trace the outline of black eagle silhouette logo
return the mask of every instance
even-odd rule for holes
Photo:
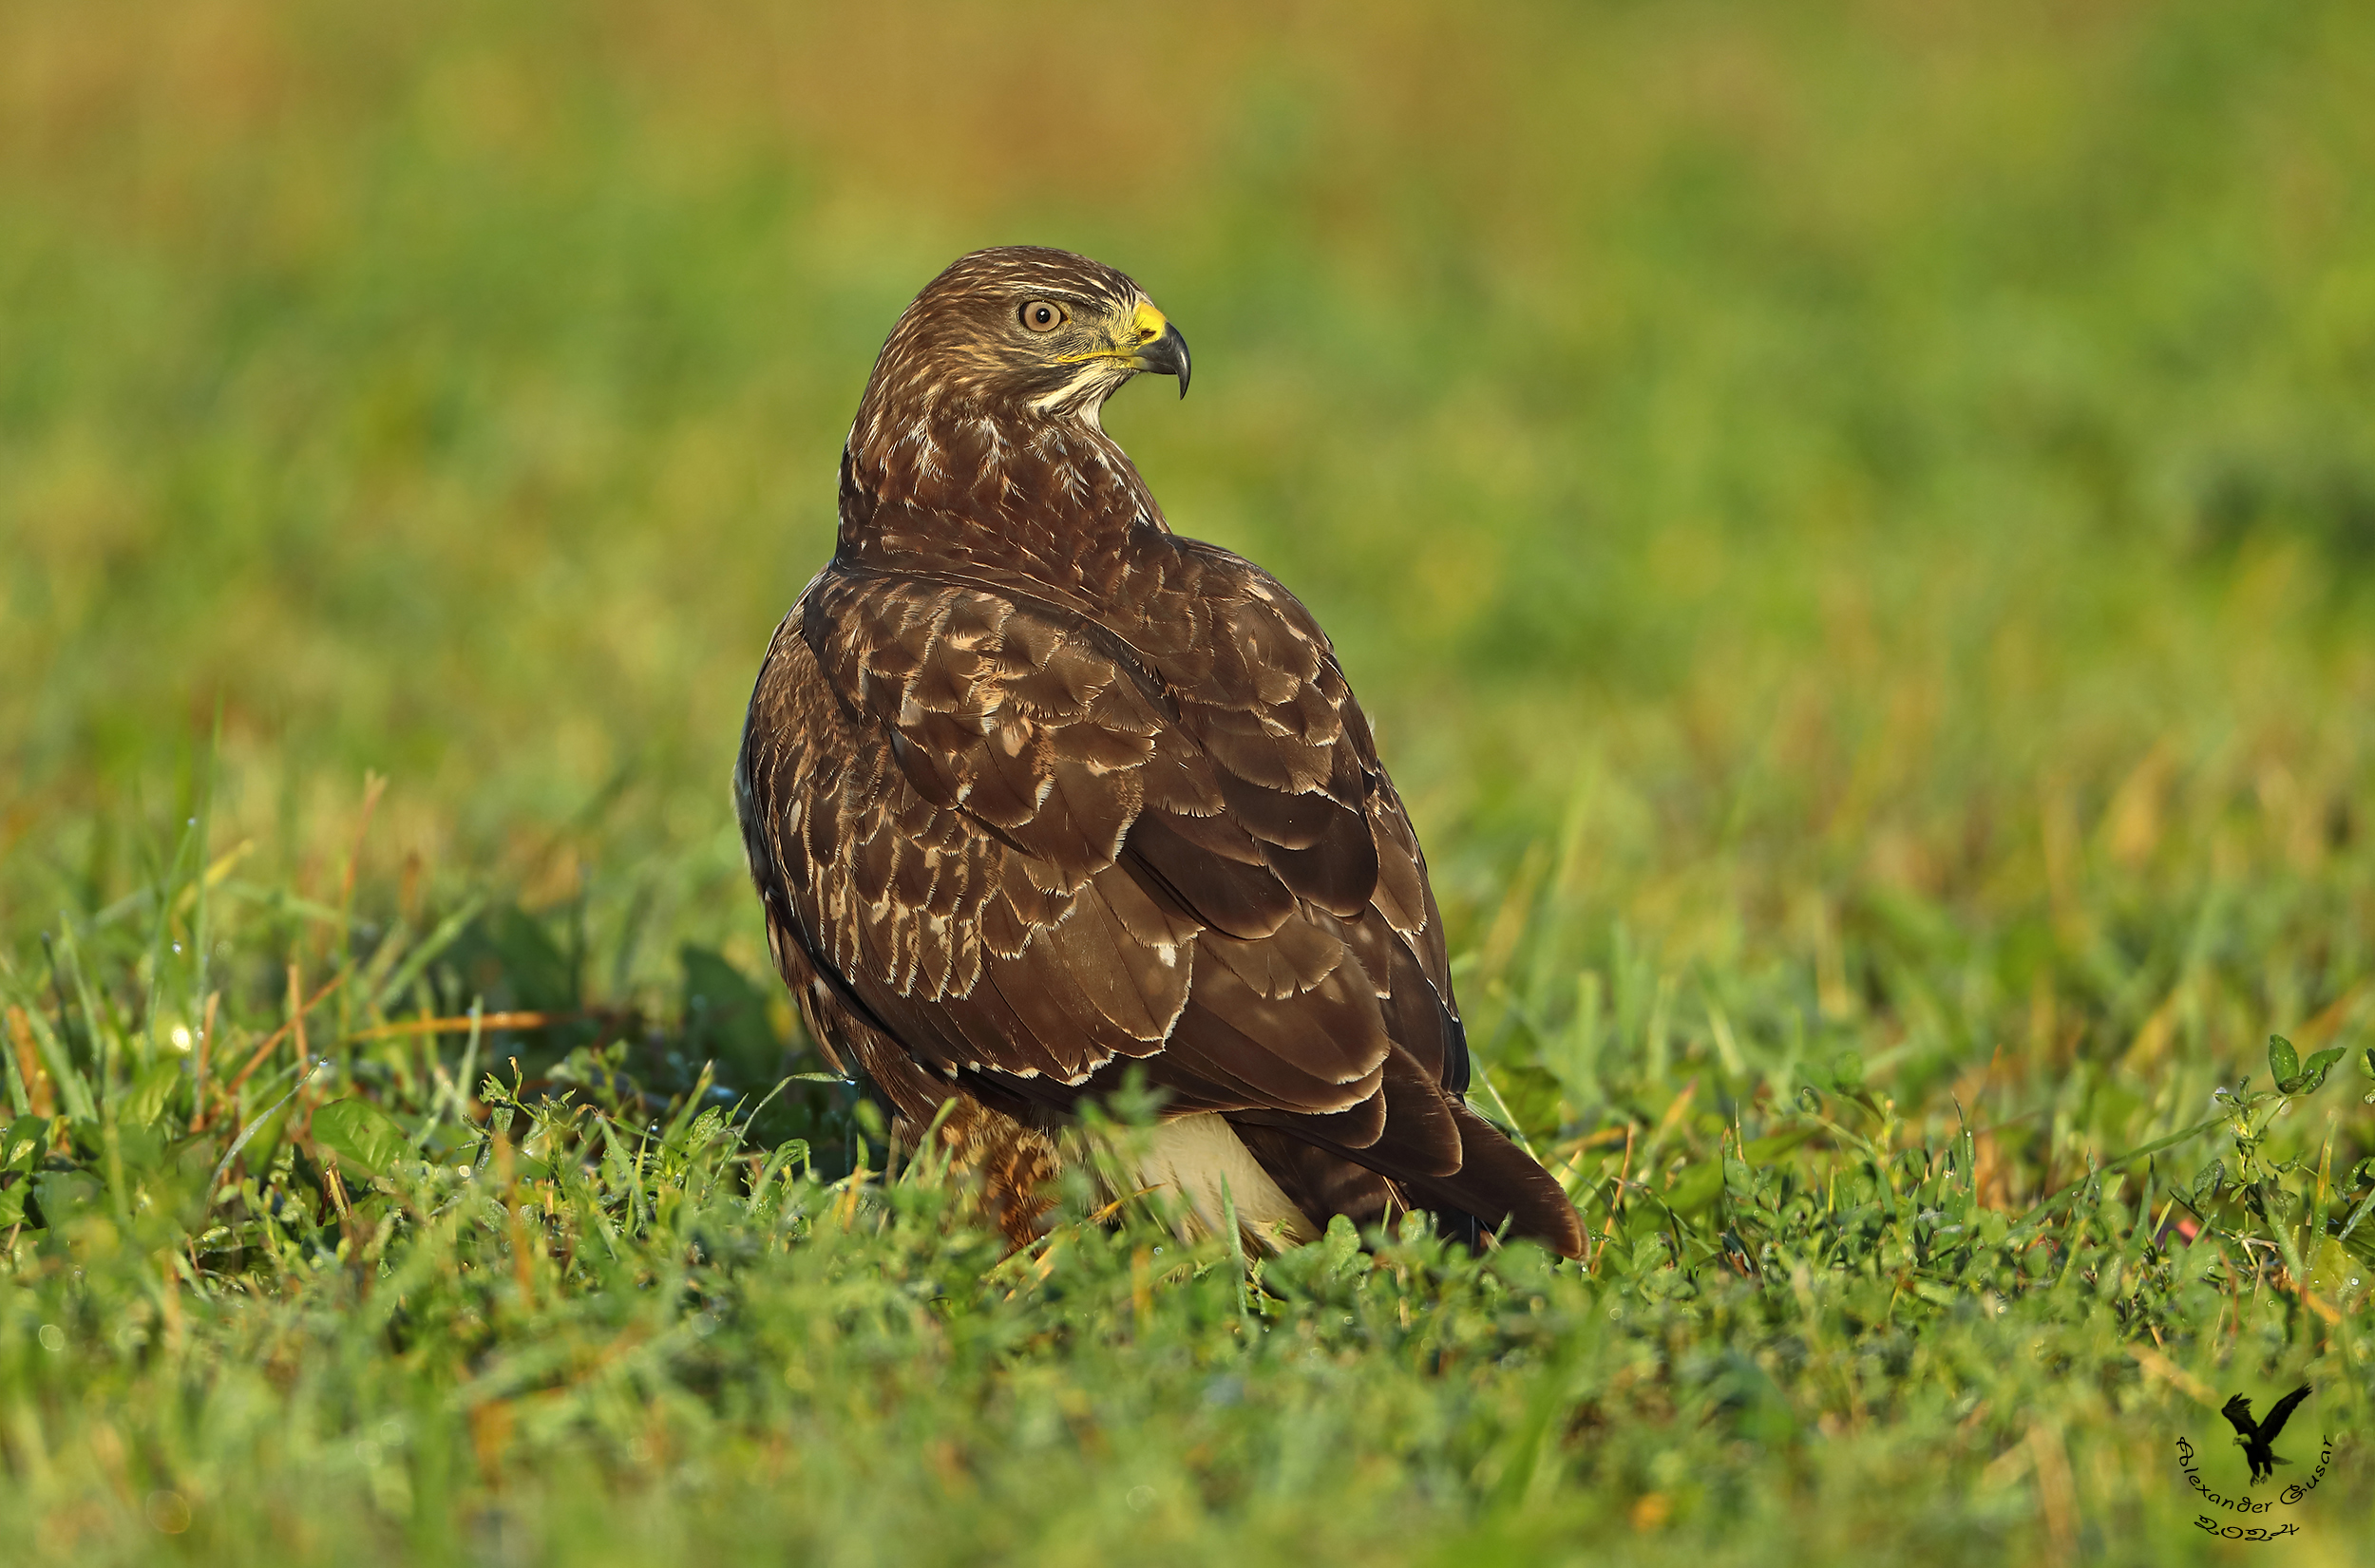
[[[2294,1408],[2310,1394],[2310,1387],[2305,1385],[2277,1401],[2264,1418],[2255,1422],[2251,1413],[2252,1399],[2240,1393],[2232,1396],[2222,1408],[2222,1414],[2238,1430],[2237,1445],[2243,1448],[2253,1483],[2270,1478],[2274,1464],[2290,1463],[2272,1452],[2272,1445]]]

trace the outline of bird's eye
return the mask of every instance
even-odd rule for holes
[[[1022,325],[1033,332],[1042,333],[1052,331],[1067,319],[1067,314],[1060,306],[1042,300],[1034,300],[1024,304],[1019,312]]]

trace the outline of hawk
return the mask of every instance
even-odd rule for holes
[[[966,255],[927,285],[898,319],[875,365],[842,456],[836,553],[778,627],[754,688],[734,778],[737,810],[776,965],[836,1068],[857,1067],[893,1105],[903,1145],[937,1138],[952,1163],[977,1174],[1007,1237],[1019,1246],[1044,1228],[1077,1110],[1137,1073],[1163,1093],[1157,1124],[1130,1176],[1179,1194],[1185,1221],[1218,1233],[1228,1211],[1259,1241],[1308,1240],[1340,1213],[1364,1224],[1420,1209],[1472,1244],[1506,1228],[1571,1256],[1583,1251],[1579,1217],[1550,1175],[1463,1103],[1471,1064],[1419,842],[1324,633],[1294,595],[1245,558],[1173,534],[1138,471],[1099,423],[1103,403],[1140,371],[1190,379],[1187,342],[1128,275],[1072,253],[1012,246]]]

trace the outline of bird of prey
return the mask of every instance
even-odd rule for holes
[[[2274,1464],[2290,1463],[2272,1453],[2272,1445],[2295,1407],[2310,1394],[2310,1386],[2303,1386],[2277,1401],[2264,1418],[2254,1423],[2251,1413],[2251,1398],[2237,1392],[2222,1407],[2222,1413],[2239,1434],[2235,1441],[2243,1448],[2253,1483],[2270,1478]]]
[[[897,1111],[896,1136],[974,1174],[1009,1239],[1021,1246],[1050,1222],[1049,1179],[1080,1152],[1075,1115],[1137,1072],[1162,1095],[1157,1125],[1127,1177],[1177,1193],[1185,1222],[1216,1234],[1232,1209],[1244,1233],[1271,1246],[1312,1237],[1339,1213],[1365,1224],[1420,1209],[1474,1245],[1506,1229],[1572,1256],[1583,1251],[1580,1221],[1556,1181],[1464,1103],[1470,1059],[1420,846],[1326,634],[1285,587],[1236,554],[1174,535],[1135,466],[1099,424],[1102,404],[1141,371],[1190,379],[1187,342],[1130,276],[1062,250],[1013,246],[965,255],[927,285],[897,320],[872,370],[841,461],[837,550],[777,629],[752,694],[735,776],[737,810],[776,965],[835,1067],[864,1072]]]

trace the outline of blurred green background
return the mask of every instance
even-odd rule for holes
[[[1764,983],[1939,1077],[2017,1045],[2028,1067],[2241,1059],[2271,1026],[2335,1037],[2367,1002],[2375,748],[2375,12],[2350,4],[1235,6],[202,3],[0,8],[0,933],[104,908],[150,873],[220,711],[214,854],[253,841],[239,877],[327,898],[370,769],[392,781],[364,857],[367,897],[433,907],[477,886],[588,922],[609,988],[656,985],[684,939],[765,972],[725,785],[744,701],[772,623],[829,552],[837,450],[882,334],[913,290],[960,251],[1016,240],[1079,249],[1133,273],[1195,345],[1196,395],[1124,394],[1108,415],[1181,530],[1249,553],[1307,600],[1335,636],[1435,861],[1483,1042],[1567,1027],[1580,964],[1610,973],[1624,1038],[1662,1056],[1668,997]],[[1720,1010],[1675,1004],[1676,1049],[1731,1052]]]

